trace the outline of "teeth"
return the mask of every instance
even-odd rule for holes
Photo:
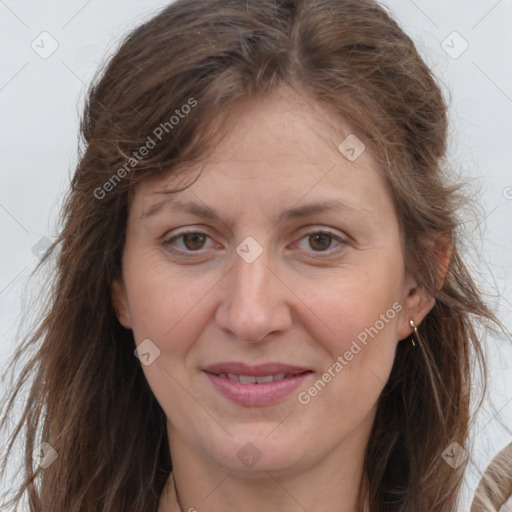
[[[239,378],[239,382],[243,384],[254,384],[257,382],[255,376],[248,376],[240,375]]]
[[[256,382],[259,384],[264,383],[273,382],[274,378],[274,376],[272,375],[267,375],[269,376],[256,377]]]
[[[217,376],[236,382],[244,384],[262,384],[280,380],[284,379],[286,377],[293,377],[293,375],[289,375],[282,373],[277,374],[258,377],[254,376],[239,375],[230,373],[221,373]]]

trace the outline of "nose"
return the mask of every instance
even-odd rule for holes
[[[253,343],[266,340],[271,333],[283,333],[292,327],[292,320],[289,299],[291,293],[275,271],[271,269],[269,252],[264,250],[262,254],[254,261],[249,263],[236,253],[234,265],[222,281],[222,285],[218,291],[220,295],[220,303],[216,311],[215,320],[218,327],[232,337],[240,341]]]

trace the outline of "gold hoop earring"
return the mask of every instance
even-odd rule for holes
[[[418,340],[419,343],[419,339],[417,327],[412,319],[411,318],[409,322],[411,327],[414,331],[414,334]],[[416,345],[414,341],[414,336],[412,336],[411,339],[412,345],[414,346]]]

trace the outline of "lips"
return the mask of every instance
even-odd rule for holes
[[[206,367],[203,371],[218,392],[231,401],[246,407],[252,407],[272,405],[288,397],[313,371],[309,368],[278,363],[269,363],[256,366],[252,366],[241,363],[220,363]]]

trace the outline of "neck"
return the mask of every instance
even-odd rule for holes
[[[183,505],[178,493],[173,473],[171,473],[165,489],[163,493],[158,512],[199,512],[200,509],[192,507],[187,508]],[[364,500],[361,508],[354,506],[351,510],[354,512],[370,512],[368,502]],[[368,482],[364,477],[362,487],[364,495],[366,496],[368,491]],[[297,500],[294,510],[302,512],[306,509]],[[336,511],[347,510],[344,505],[336,504]],[[307,508],[308,512],[313,509]],[[266,507],[268,510],[268,501]],[[196,505],[198,506],[202,508],[201,505]]]

